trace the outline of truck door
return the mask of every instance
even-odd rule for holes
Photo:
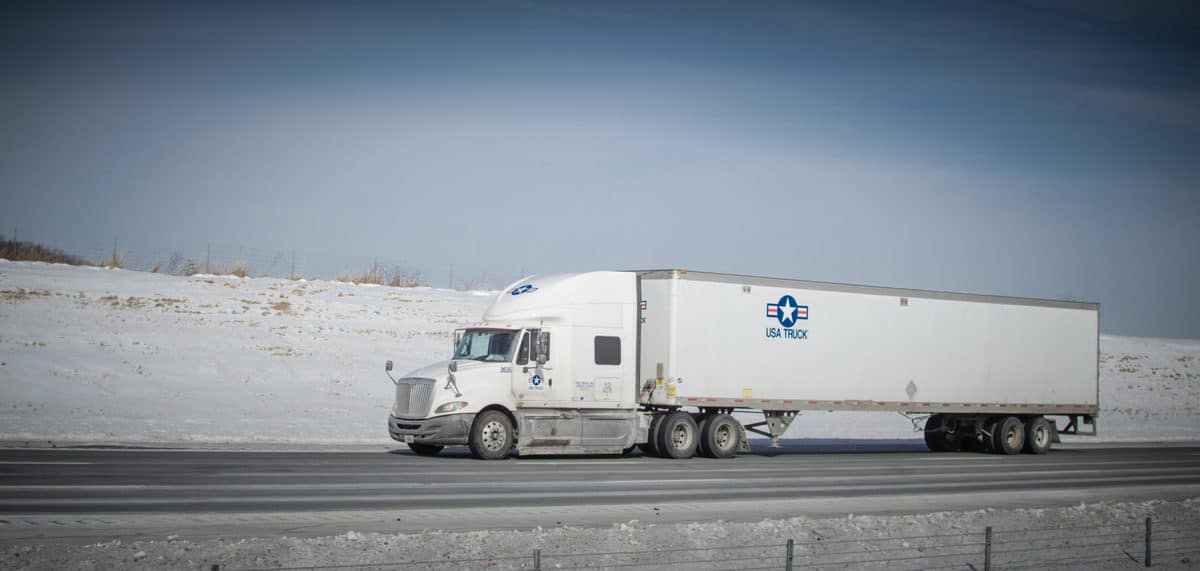
[[[535,341],[541,330],[530,329],[523,331],[512,371],[512,389],[517,401],[522,402],[524,407],[540,407],[551,406],[556,401],[564,401],[569,399],[569,393],[566,381],[556,383],[555,376],[554,342],[550,344],[547,363],[543,364],[539,375],[536,357]]]
[[[541,330],[531,329],[523,332],[513,366],[512,379],[513,392],[521,412],[523,434],[522,440],[536,447],[567,447],[578,446],[580,442],[581,420],[579,411],[563,407],[571,394],[565,378],[556,382],[556,373],[553,343],[547,348],[547,361],[538,369],[536,341]],[[560,365],[564,359],[558,359]]]

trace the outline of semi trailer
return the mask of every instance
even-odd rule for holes
[[[807,411],[887,411],[907,416],[933,452],[969,449],[1006,454],[1048,452],[1060,434],[1096,435],[1098,407],[1099,304],[868,286],[676,270],[606,271],[526,277],[505,288],[477,323],[454,332],[451,358],[394,378],[391,360],[384,366],[396,389],[388,422],[390,436],[423,456],[437,454],[446,446],[467,445],[479,459],[505,458],[515,449],[521,454],[621,454],[639,446],[645,454],[670,458],[728,458],[749,450],[748,432],[763,435],[775,447],[795,417]],[[762,421],[743,423],[734,413],[762,413]]]

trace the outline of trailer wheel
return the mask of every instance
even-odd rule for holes
[[[408,447],[415,453],[422,456],[432,456],[437,455],[440,451],[444,449],[444,446],[438,445],[415,443],[409,443]]]
[[[488,410],[478,415],[473,424],[469,438],[469,446],[472,453],[478,459],[498,459],[505,458],[511,450],[513,445],[513,427],[511,422],[505,414],[495,410]]]
[[[1049,421],[1044,418],[1039,416],[1032,419],[1025,425],[1025,441],[1023,451],[1027,453],[1036,454],[1044,454],[1050,451],[1053,434],[1053,430]]]
[[[687,413],[677,411],[666,415],[659,425],[657,448],[660,456],[678,459],[685,459],[693,456],[698,444],[698,428],[693,418]]]
[[[1013,416],[999,418],[994,426],[991,450],[996,453],[1010,455],[1019,453],[1024,446],[1025,436],[1025,428],[1020,420]]]
[[[924,429],[924,439],[927,446],[931,451],[938,452],[945,452],[954,451],[959,448],[957,441],[948,434],[944,429],[946,422],[946,416],[939,414],[934,414],[927,419]]]
[[[655,457],[661,456],[658,447],[659,433],[661,422],[668,413],[655,413],[652,418],[648,429],[646,442],[637,445],[642,451],[644,455]]]
[[[699,425],[698,430],[700,436],[699,443],[699,451],[702,456],[713,458],[730,458],[735,456],[738,445],[739,433],[736,420],[727,414],[716,414],[706,416]]]

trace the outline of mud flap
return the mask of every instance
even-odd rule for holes
[[[738,438],[737,453],[751,453],[751,448],[749,444],[745,429],[740,422],[735,422],[738,430]]]

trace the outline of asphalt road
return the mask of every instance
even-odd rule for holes
[[[1043,456],[1001,456],[973,453],[930,454],[918,442],[791,441],[780,451],[756,443],[756,453],[727,460],[694,459],[683,461],[641,457],[542,457],[480,462],[453,448],[436,457],[418,457],[405,449],[345,452],[124,449],[0,449],[0,542],[88,541],[184,534],[192,538],[276,535],[311,536],[357,531],[417,531],[426,529],[524,528],[559,525],[606,525],[632,519],[667,522],[712,519],[740,520],[807,515],[928,512],[944,510],[1063,505],[1103,500],[1175,499],[1200,496],[1200,445],[1069,446]]]

